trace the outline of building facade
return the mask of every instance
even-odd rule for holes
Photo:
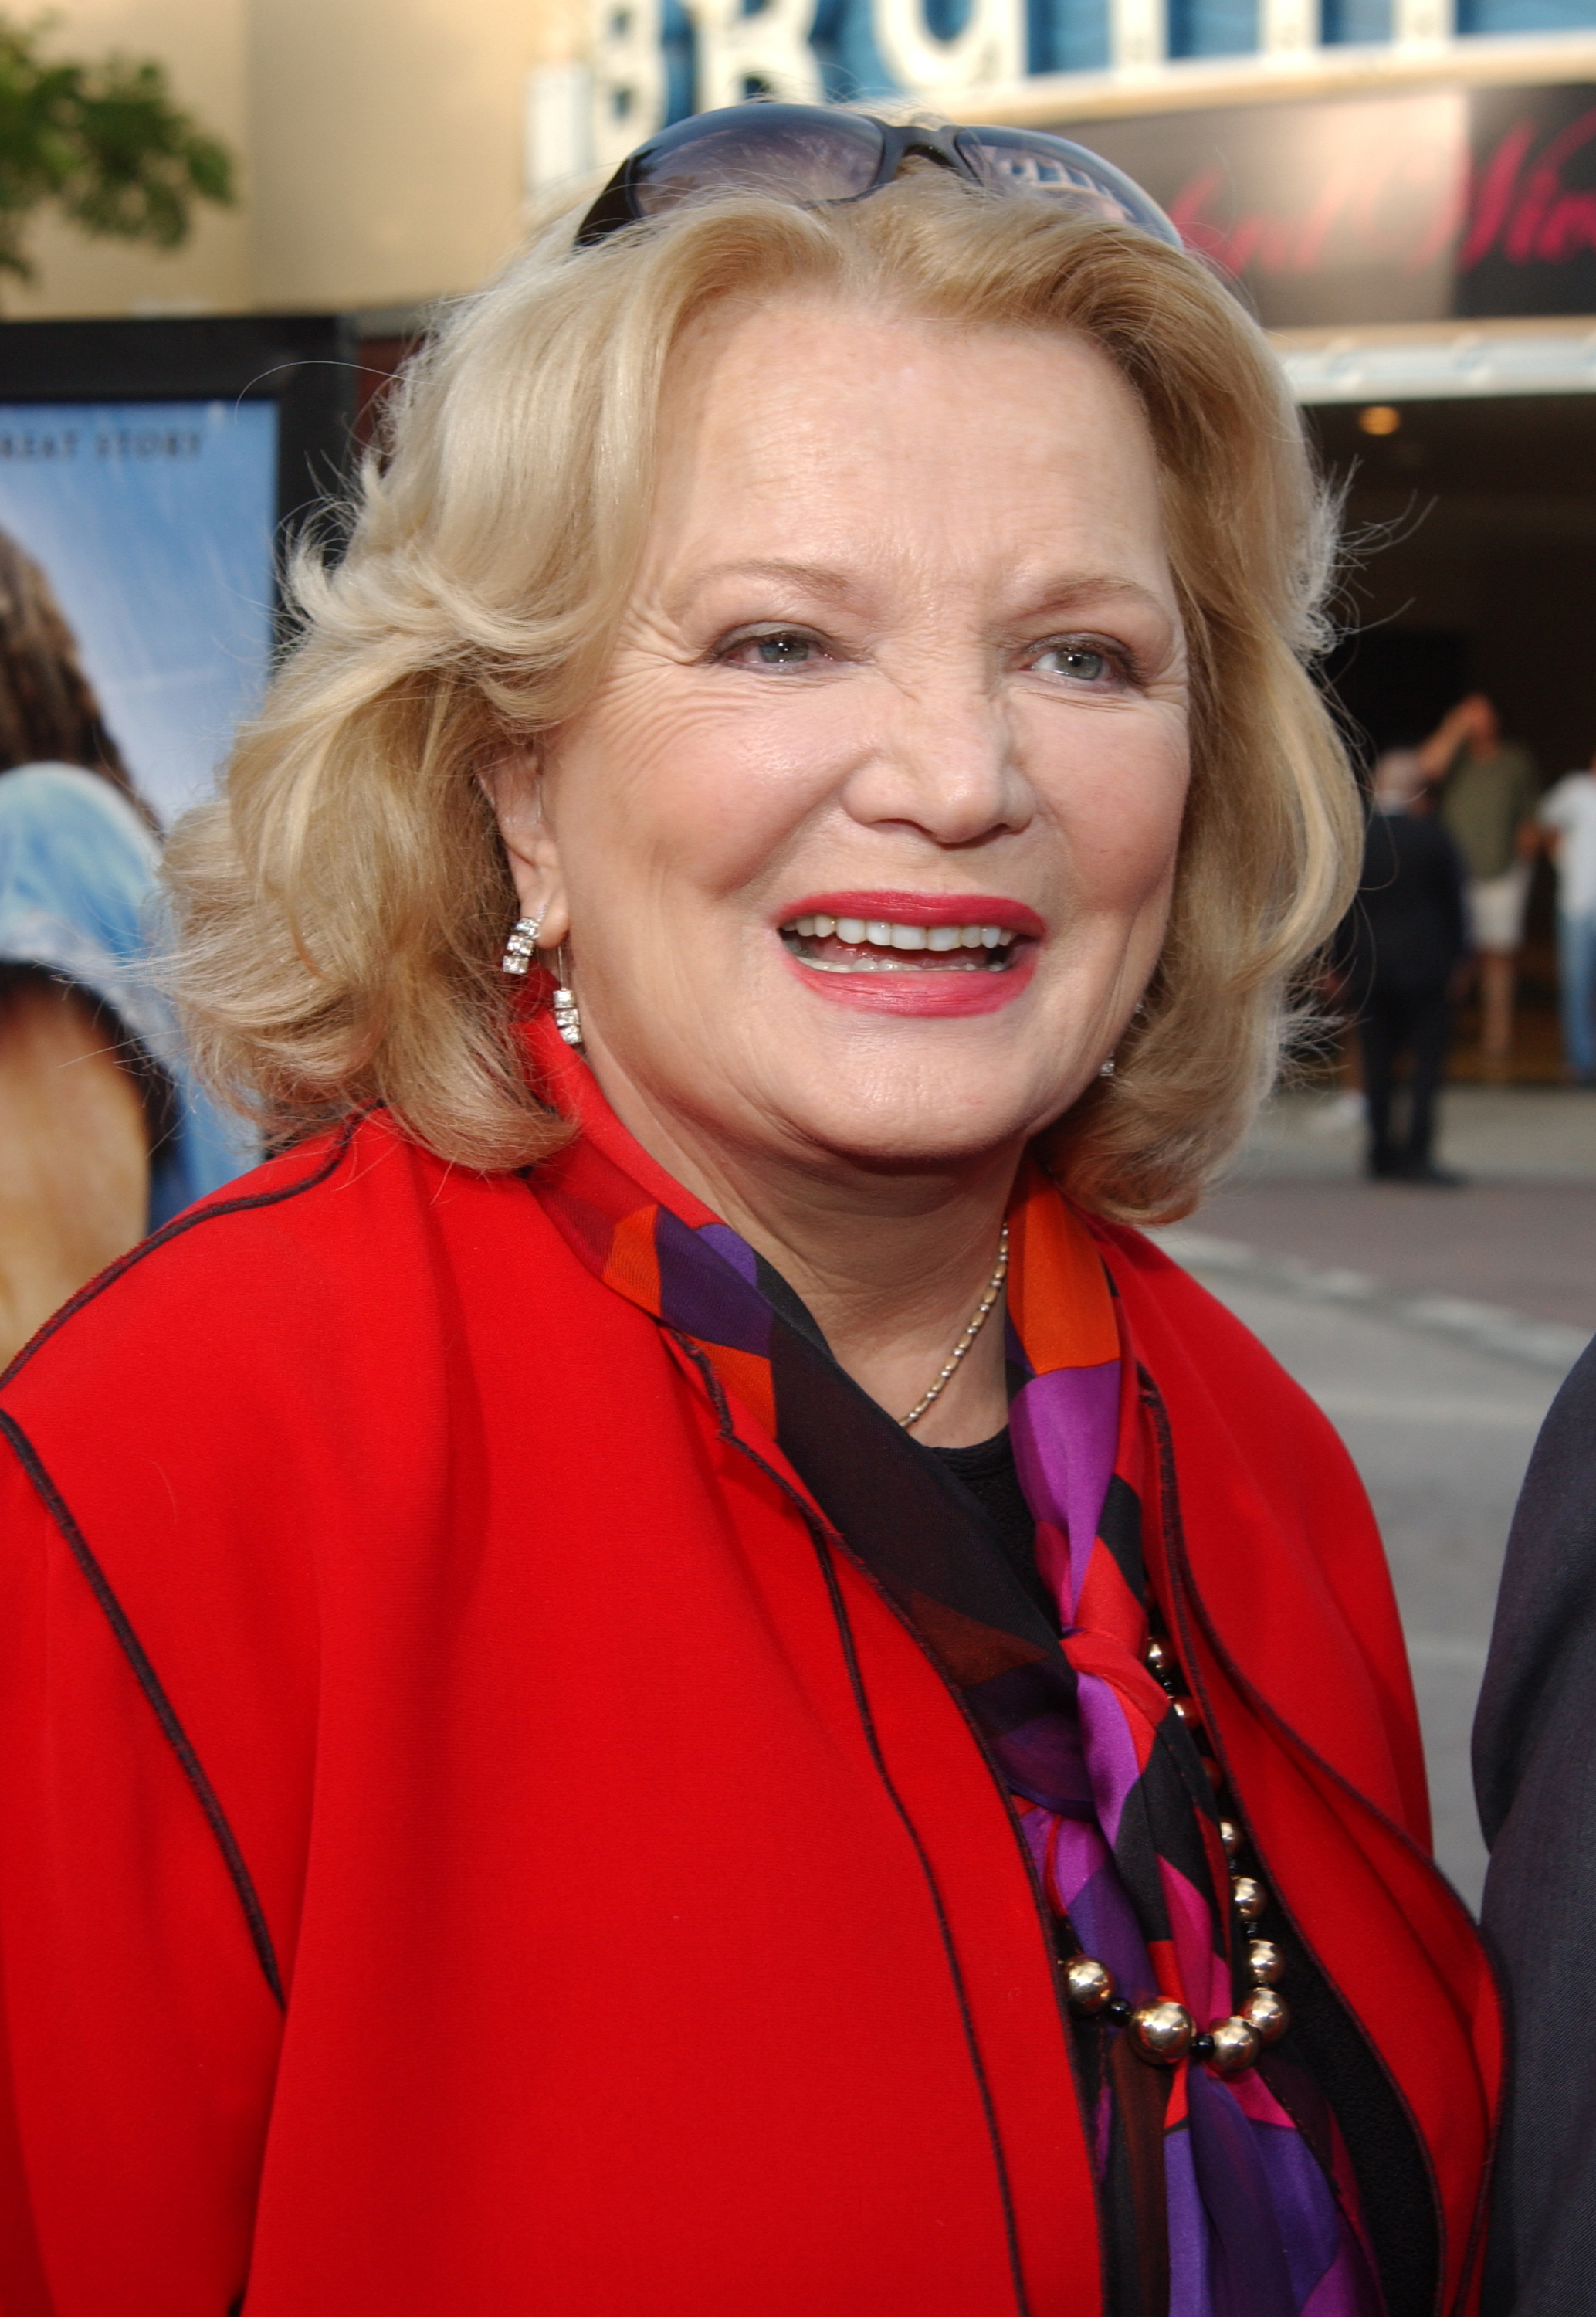
[[[28,289],[0,284],[0,309],[15,318],[403,307],[472,286],[513,246],[523,227],[528,76],[540,65],[575,57],[586,39],[585,14],[563,0],[66,0],[51,11],[49,43],[58,53],[87,58],[112,50],[163,61],[178,95],[240,157],[244,200],[236,212],[202,211],[192,243],[169,256],[90,241],[48,221],[31,240],[38,278]]]
[[[655,126],[753,94],[921,103],[950,118],[1036,123],[1095,147],[1146,183],[1271,329],[1344,501],[1353,554],[1340,613],[1352,631],[1341,680],[1375,740],[1408,738],[1464,684],[1485,684],[1555,772],[1596,747],[1588,633],[1596,603],[1596,0],[68,0],[54,37],[78,54],[111,47],[163,57],[180,93],[242,156],[245,200],[237,213],[206,217],[190,248],[165,258],[41,233],[37,285],[5,297],[14,315],[340,309],[366,316],[374,376],[392,360],[427,300],[468,289],[514,246],[531,214],[581,191]]]
[[[1280,328],[1596,311],[1586,210],[1596,178],[1580,90],[1596,90],[1596,0],[68,0],[53,35],[66,52],[121,49],[165,60],[179,92],[241,155],[245,198],[237,213],[206,215],[190,248],[164,258],[42,228],[37,284],[5,298],[15,315],[404,305],[469,287],[516,242],[530,199],[538,202],[614,162],[653,127],[753,94],[923,103],[949,115],[1066,126],[1141,173],[1201,245],[1240,266],[1265,318]],[[1455,240],[1458,281],[1441,287]]]

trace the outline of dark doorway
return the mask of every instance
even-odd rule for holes
[[[1474,687],[1472,639],[1463,631],[1371,626],[1342,638],[1328,658],[1325,673],[1360,759],[1393,748],[1414,747],[1433,730],[1451,706]]]
[[[1545,783],[1596,755],[1596,395],[1463,398],[1370,407],[1322,407],[1305,414],[1329,479],[1342,492],[1347,557],[1335,616],[1342,633],[1327,674],[1362,756],[1422,739],[1455,700],[1476,687],[1494,700],[1506,731],[1531,749]],[[1552,874],[1544,861],[1537,871],[1520,971],[1517,1074],[1555,1079],[1559,1073]],[[1473,1015],[1465,1011],[1454,1071],[1471,1074]]]
[[[1344,635],[1333,666],[1340,695],[1378,747],[1403,744],[1430,729],[1449,700],[1477,684],[1495,700],[1506,728],[1531,748],[1547,779],[1589,762],[1596,747],[1596,396],[1547,396],[1414,402],[1367,413],[1353,406],[1322,406],[1306,414],[1329,478],[1343,490],[1348,561],[1336,617]],[[1383,434],[1364,431],[1365,416],[1395,426]]]

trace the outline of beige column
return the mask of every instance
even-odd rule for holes
[[[40,279],[33,291],[0,289],[0,311],[22,316],[387,307],[471,288],[513,245],[522,227],[529,75],[535,66],[586,56],[586,0],[66,0],[48,40],[59,54],[94,58],[111,49],[164,62],[177,96],[239,156],[245,205],[230,214],[201,208],[196,233],[186,249],[164,256],[43,225],[34,237]]]
[[[249,33],[252,301],[258,307],[370,307],[400,303],[473,286],[514,245],[521,221],[525,76],[539,57],[539,8],[527,0],[252,0]]]

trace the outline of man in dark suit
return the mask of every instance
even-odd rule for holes
[[[1533,1455],[1515,1516],[1474,1737],[1474,1772],[1483,1828],[1492,1853],[1484,1905],[1483,1927],[1505,1983],[1513,2065],[1495,2183],[1483,2317],[1575,2317],[1596,2307],[1596,2002],[1591,1969],[1596,1930],[1596,1344],[1578,1362],[1551,1409]]]
[[[1452,987],[1467,946],[1464,865],[1455,843],[1433,814],[1421,760],[1413,751],[1392,751],[1377,764],[1362,877],[1341,946],[1351,1001],[1358,1009],[1369,1137],[1367,1168],[1374,1177],[1449,1186],[1462,1179],[1437,1165],[1433,1153],[1436,1102],[1449,1041]],[[1406,1130],[1399,1141],[1392,1130],[1395,1069],[1404,1051],[1412,1062]]]

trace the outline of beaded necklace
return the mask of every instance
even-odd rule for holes
[[[1286,1956],[1277,1942],[1252,1932],[1270,1904],[1268,1889],[1257,1876],[1238,1865],[1247,1840],[1226,1794],[1223,1770],[1210,1749],[1195,1703],[1179,1689],[1179,1668],[1166,1641],[1153,1633],[1143,1659],[1193,1739],[1219,1808],[1219,1835],[1232,1871],[1231,1897],[1248,1933],[1247,1964],[1253,1989],[1240,2011],[1215,2021],[1208,2030],[1199,2030],[1188,2007],[1167,1998],[1136,2007],[1118,1993],[1112,1971],[1078,1947],[1065,1964],[1066,1991],[1072,2008],[1083,2017],[1101,2016],[1111,2025],[1127,2029],[1137,2054],[1154,2064],[1172,2065],[1188,2054],[1231,2075],[1253,2064],[1261,2047],[1275,2043],[1289,2026],[1289,2008],[1276,1990],[1286,1971]]]

